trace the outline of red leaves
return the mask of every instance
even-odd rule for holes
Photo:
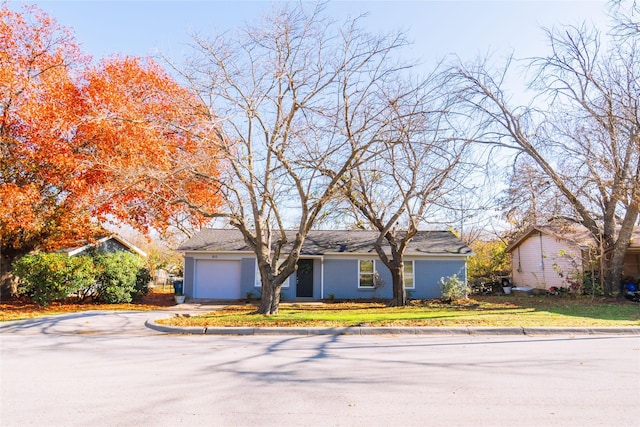
[[[177,84],[156,64],[150,60],[117,57],[104,61],[87,73],[86,101],[93,118],[79,130],[87,140],[97,141],[99,149],[95,154],[95,161],[103,170],[109,181],[103,181],[98,193],[94,193],[94,200],[107,195],[111,202],[101,213],[115,216],[120,220],[132,223],[143,229],[150,227],[164,231],[173,216],[185,214],[187,209],[182,205],[174,203],[177,195],[189,191],[189,197],[202,198],[196,193],[205,191],[208,208],[214,210],[220,202],[210,185],[194,193],[191,173],[187,171],[191,163],[200,161],[203,154],[213,156],[199,140],[194,139],[188,130],[193,124],[194,117],[199,117],[197,100],[190,92]],[[194,222],[201,220],[192,216]],[[200,116],[203,121],[208,118]]]
[[[38,246],[56,246],[53,242],[95,231],[95,222],[88,220],[92,215],[100,219],[114,218],[131,223],[141,229],[165,229],[174,216],[183,216],[187,210],[174,199],[187,191],[213,211],[220,203],[213,188],[195,184],[187,166],[192,162],[215,157],[208,147],[193,138],[187,130],[199,120],[205,122],[209,119],[200,113],[203,109],[192,94],[178,84],[154,61],[125,57],[114,57],[88,67],[87,57],[81,54],[70,32],[34,7],[27,7],[24,14],[10,11],[4,4],[0,10],[0,231],[5,245],[11,239],[15,248],[33,245],[34,236]],[[208,172],[216,174],[216,161],[208,161]],[[198,223],[203,218],[193,217],[192,221]],[[25,231],[30,235],[27,243]]]

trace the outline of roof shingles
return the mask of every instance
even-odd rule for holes
[[[341,253],[348,254],[375,254],[374,243],[378,236],[378,232],[365,230],[312,230],[306,238],[301,251],[301,255],[312,256]],[[205,229],[181,245],[178,249],[183,252],[251,252],[239,230],[233,229]],[[419,231],[414,237],[407,247],[406,254],[443,255],[471,255],[472,251],[449,231]],[[287,237],[290,242],[295,238],[295,231],[287,231]],[[385,242],[385,249],[389,246]]]

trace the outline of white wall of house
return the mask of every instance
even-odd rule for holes
[[[582,273],[582,253],[580,248],[571,244],[564,240],[535,231],[512,250],[512,276],[514,285],[545,289],[552,287],[569,287],[569,281]]]

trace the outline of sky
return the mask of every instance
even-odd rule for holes
[[[367,14],[363,24],[372,32],[404,31],[413,44],[403,53],[422,64],[427,74],[436,63],[453,55],[465,62],[489,55],[498,63],[512,53],[516,59],[544,55],[548,50],[547,38],[541,28],[550,28],[565,25],[578,25],[583,22],[605,28],[608,22],[605,0],[575,1],[566,0],[548,1],[517,0],[487,1],[371,1],[327,1],[326,12],[337,20]],[[224,1],[220,0],[176,1],[151,0],[143,1],[27,1],[10,0],[9,6],[16,9],[23,3],[36,4],[61,24],[72,29],[83,52],[92,56],[96,60],[113,55],[155,56],[160,53],[178,65],[188,53],[193,34],[211,35],[248,23],[259,23],[261,17],[280,1]]]
[[[364,22],[370,31],[404,30],[413,42],[412,48],[406,53],[428,66],[448,55],[456,55],[465,61],[488,54],[503,57],[512,52],[518,57],[527,57],[544,54],[547,44],[541,28],[585,21],[603,25],[607,22],[605,1],[526,1],[522,0],[500,1],[334,1],[327,3],[327,13],[339,19],[349,16],[368,15]],[[142,56],[154,55],[160,52],[178,62],[187,53],[192,33],[205,35],[231,29],[246,22],[259,22],[260,16],[269,11],[277,1],[231,1],[211,0],[189,1],[92,1],[54,1],[46,0],[25,2],[13,0],[9,4],[15,9],[22,3],[36,4],[64,25],[72,28],[83,51],[97,59],[115,54]]]

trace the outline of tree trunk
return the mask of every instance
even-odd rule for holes
[[[280,295],[281,285],[276,285],[273,282],[269,283],[264,283],[263,281],[262,288],[261,301],[260,305],[258,309],[258,313],[263,314],[268,316],[271,315],[278,314],[279,309]]]
[[[391,249],[391,258],[385,253],[379,239],[374,246],[375,249],[379,257],[385,266],[390,270],[392,278],[393,297],[388,306],[406,306],[407,302],[404,281],[404,268],[403,259],[404,245],[399,245],[394,235],[388,233],[385,237]]]
[[[618,291],[618,297],[623,297],[623,277],[624,259],[630,243],[634,227],[638,217],[638,209],[634,206],[630,206],[620,227],[616,238],[614,234],[616,229],[615,223],[609,227],[605,227],[605,234],[602,238],[601,246],[602,250],[601,256],[604,269],[603,274],[603,290],[606,296],[612,296]]]
[[[407,304],[406,293],[404,283],[404,268],[402,262],[398,262],[397,263],[395,259],[393,262],[394,266],[390,268],[392,277],[393,294],[393,298],[391,302],[390,301],[390,306],[404,306]]]
[[[4,301],[9,299],[12,297],[17,295],[18,291],[18,281],[12,272],[12,264],[27,253],[18,252],[14,250],[10,250],[7,248],[2,248],[0,254],[0,301]]]
[[[282,280],[278,280],[273,274],[269,265],[263,268],[259,268],[261,277],[262,286],[261,301],[257,312],[268,316],[271,315],[278,314],[279,310],[280,294],[283,282]]]
[[[0,264],[2,264],[0,268],[0,301],[5,301],[9,299],[17,293],[17,289],[16,282],[14,277],[9,269],[9,265],[5,264],[4,260],[0,260]]]
[[[624,245],[619,241],[612,247],[604,247],[603,260],[604,267],[603,288],[604,294],[607,296],[613,296],[618,291],[618,296],[623,296],[622,286],[624,259],[628,245]]]

